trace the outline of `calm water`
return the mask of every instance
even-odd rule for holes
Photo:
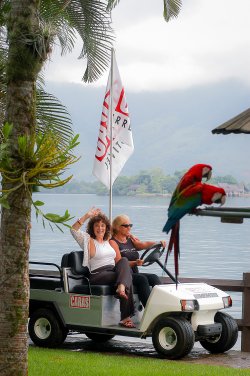
[[[230,279],[241,279],[243,272],[250,271],[250,219],[245,219],[243,224],[227,224],[221,223],[219,218],[190,216],[186,216],[181,220],[180,239],[181,256],[180,261],[180,277],[200,277]],[[163,234],[161,230],[166,221],[169,198],[163,197],[113,197],[113,217],[122,213],[129,215],[133,225],[133,234],[137,236],[142,240],[155,240],[168,239],[169,235]],[[34,261],[55,262],[59,265],[63,254],[79,248],[66,227],[63,233],[56,229],[52,232],[48,223],[44,229],[41,219],[37,221],[33,212],[32,224],[30,260]],[[77,218],[81,216],[92,206],[98,207],[108,215],[108,197],[102,197],[94,195],[76,195],[36,194],[36,198],[46,203],[42,210],[46,213],[50,212],[62,215],[67,208],[71,215]],[[250,206],[250,198],[228,198],[226,206]],[[241,313],[241,299],[240,294],[231,294],[234,301],[233,315],[239,317]],[[161,269],[156,264],[146,270],[162,275]],[[173,255],[169,261],[168,267],[173,273]]]

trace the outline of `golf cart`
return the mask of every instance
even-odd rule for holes
[[[156,261],[172,280],[172,283],[154,286],[144,310],[141,304],[135,289],[134,294],[136,313],[133,319],[137,329],[123,328],[118,325],[120,318],[120,310],[119,301],[114,298],[114,287],[105,285],[90,285],[86,268],[82,266],[83,251],[72,252],[63,256],[61,267],[55,264],[31,262],[31,265],[50,265],[58,270],[57,274],[34,271],[30,273],[30,310],[29,331],[30,337],[35,345],[45,347],[55,347],[61,345],[65,339],[69,331],[75,331],[83,333],[92,340],[98,342],[104,342],[110,340],[116,335],[143,338],[150,337],[157,352],[162,356],[168,359],[178,359],[183,357],[191,351],[195,341],[199,341],[202,346],[211,353],[220,353],[231,349],[237,341],[238,329],[235,319],[220,311],[232,305],[231,297],[226,293],[205,283],[179,283],[159,260],[164,251],[161,244],[156,244],[145,251],[141,256],[146,267]]]

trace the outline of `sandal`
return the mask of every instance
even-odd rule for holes
[[[124,320],[126,321],[122,321],[118,324],[122,327],[127,328],[136,328],[136,327],[132,320]]]

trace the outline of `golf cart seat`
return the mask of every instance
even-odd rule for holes
[[[63,270],[64,278],[64,288],[66,292],[81,294],[96,295],[98,296],[103,295],[114,295],[115,291],[115,287],[108,285],[90,285],[89,278],[89,268],[82,266],[83,260],[83,251],[74,251],[67,254],[64,254],[62,258],[61,265]]]

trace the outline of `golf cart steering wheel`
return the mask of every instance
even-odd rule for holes
[[[163,247],[162,243],[158,243],[156,244],[155,244],[146,249],[142,255],[141,254],[140,260],[143,260],[144,262],[142,266],[148,266],[152,264],[158,260],[162,255],[165,250],[165,247]]]

